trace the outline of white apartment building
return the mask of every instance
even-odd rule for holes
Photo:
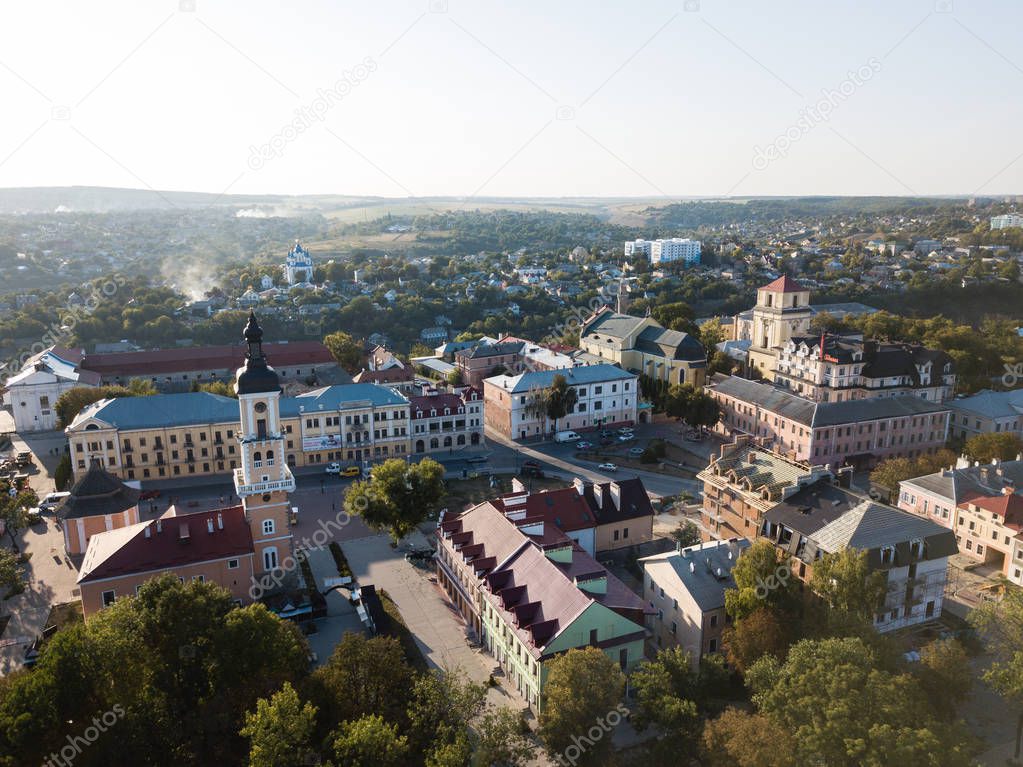
[[[652,242],[648,240],[637,239],[624,244],[624,255],[627,257],[637,255],[643,255],[649,257],[651,249]]]
[[[990,220],[990,229],[995,230],[1008,228],[1023,227],[1023,214],[1015,213],[1010,213],[992,217]]]
[[[649,255],[651,264],[655,264],[679,261],[683,261],[687,266],[700,263],[701,247],[701,241],[686,238],[672,238],[652,241]]]
[[[636,423],[639,394],[638,376],[611,364],[599,364],[559,370],[531,371],[512,376],[500,375],[483,380],[485,424],[510,439],[543,438],[557,431],[582,431],[604,426]],[[564,376],[568,385],[576,390],[577,401],[567,414],[555,423],[544,414],[539,404],[542,392],[550,387],[556,374]]]

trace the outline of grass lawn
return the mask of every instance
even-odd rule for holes
[[[512,491],[510,476],[498,476],[496,488],[490,488],[489,477],[481,477],[463,480],[446,480],[447,494],[440,503],[440,508],[447,508],[453,512],[463,510],[466,506],[474,505]],[[520,478],[531,491],[538,491],[568,487],[570,483],[560,479],[546,477],[540,478]]]

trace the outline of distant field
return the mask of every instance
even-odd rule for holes
[[[653,205],[664,205],[667,201],[662,199],[638,200],[616,200],[559,198],[555,199],[519,200],[509,199],[427,200],[381,200],[359,205],[330,208],[325,207],[321,212],[328,218],[347,223],[372,220],[386,215],[403,216],[428,215],[460,210],[480,210],[484,211],[505,210],[525,212],[542,210],[559,213],[585,213],[612,219],[620,208],[639,211]]]

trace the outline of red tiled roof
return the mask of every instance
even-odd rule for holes
[[[413,419],[418,418],[417,411],[421,410],[423,418],[430,417],[430,409],[436,409],[438,415],[442,414],[445,407],[450,408],[451,414],[456,415],[459,407],[464,404],[461,398],[457,395],[446,393],[439,393],[435,395],[415,396],[409,398],[411,415]]]
[[[1002,517],[1005,525],[1017,530],[1023,530],[1023,496],[1016,493],[971,498],[967,503],[960,503],[961,507],[971,504]]]
[[[171,570],[175,568],[230,557],[250,554],[254,551],[250,527],[245,519],[243,506],[235,506],[226,508],[176,516],[166,514],[159,519],[94,535],[89,542],[78,580],[81,583],[151,571]],[[223,519],[223,529],[218,526],[218,515]],[[210,519],[213,523],[213,533],[208,532]],[[181,534],[187,530],[187,538]]]
[[[99,354],[86,354],[81,364],[81,369],[93,371],[108,377],[121,376],[162,374],[237,367],[243,365],[246,348],[243,344],[214,346],[190,347],[134,352]],[[333,361],[333,357],[324,345],[316,341],[300,341],[287,343],[268,343],[263,345],[264,352],[270,364],[276,367],[287,367],[328,363]]]
[[[776,292],[786,293],[806,291],[807,289],[791,278],[787,274],[777,279],[760,289]]]
[[[574,487],[560,489],[528,494],[524,503],[514,504],[506,503],[522,494],[509,493],[491,502],[505,513],[525,512],[525,518],[517,524],[526,524],[542,519],[553,524],[557,529],[564,531],[574,531],[596,527],[597,522],[587,502]]]

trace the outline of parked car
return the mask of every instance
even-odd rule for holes
[[[597,468],[602,471],[613,472],[617,471],[617,465],[613,463],[608,462],[599,464]]]
[[[17,454],[16,459],[16,466],[20,468],[31,466],[34,462],[32,453],[28,451],[22,451]]]
[[[340,472],[340,476],[345,477],[357,477],[361,475],[361,471],[360,467],[354,465],[346,467]]]
[[[61,504],[64,500],[70,496],[70,492],[65,491],[63,492],[53,492],[46,495],[41,501],[39,505],[39,511],[46,512],[52,511]]]
[[[325,474],[332,474],[341,475],[342,468],[339,462],[330,462],[325,468]]]
[[[631,434],[635,433],[633,427],[623,426],[618,429],[618,432],[620,435],[625,434]]]
[[[467,463],[475,464],[482,463],[486,463],[489,457],[485,455],[474,455],[468,457],[465,459]]]
[[[576,441],[581,439],[580,435],[574,431],[568,430],[557,432],[554,436],[554,440],[559,443]]]
[[[537,461],[532,459],[528,459],[523,462],[522,467],[524,469],[541,469],[541,464]]]
[[[634,434],[630,433],[626,433],[620,434],[617,438],[619,442],[627,442],[631,441],[635,439]]]
[[[592,443],[586,440],[578,442],[576,446],[578,450],[587,450],[593,447]]]
[[[544,478],[544,472],[538,467],[524,467],[521,472],[521,475],[525,477]]]
[[[645,452],[644,448],[638,447],[633,447],[628,450],[628,454],[633,457],[639,457]]]
[[[600,439],[600,445],[605,446],[614,443],[615,439],[613,436],[607,435],[609,436],[602,436]]]

